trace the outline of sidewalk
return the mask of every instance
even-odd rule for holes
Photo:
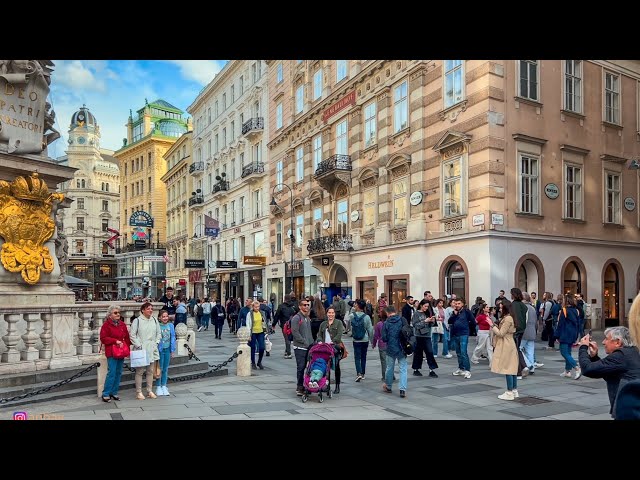
[[[273,345],[271,356],[263,358],[264,370],[254,370],[252,377],[236,377],[235,361],[228,364],[229,375],[169,384],[170,396],[137,401],[133,390],[123,391],[121,402],[104,403],[93,394],[62,400],[0,409],[0,419],[11,419],[14,411],[23,411],[32,417],[39,414],[55,415],[66,420],[209,419],[231,420],[260,418],[281,420],[400,419],[474,420],[573,419],[610,420],[606,383],[600,379],[593,380],[583,377],[578,380],[566,379],[559,376],[564,367],[564,361],[558,352],[542,350],[546,342],[536,342],[536,359],[545,365],[535,370],[535,374],[517,382],[521,398],[510,402],[496,399],[505,389],[505,376],[490,373],[486,359],[471,367],[472,376],[470,380],[450,375],[457,367],[456,355],[452,359],[437,358],[439,378],[429,378],[425,361],[422,377],[414,377],[409,367],[407,398],[400,399],[396,382],[393,387],[393,394],[382,393],[381,371],[378,351],[369,349],[367,357],[366,379],[356,384],[352,342],[350,337],[344,338],[350,356],[341,363],[342,376],[341,393],[319,403],[317,395],[312,395],[304,405],[295,394],[295,358],[283,359],[284,342],[280,328],[271,338]],[[226,326],[221,340],[214,339],[213,326],[206,332],[197,333],[196,356],[218,366],[236,351],[237,342]],[[594,332],[594,337],[601,343],[603,332]],[[469,355],[476,343],[472,337],[469,347]],[[577,360],[577,349],[573,349],[573,355]]]

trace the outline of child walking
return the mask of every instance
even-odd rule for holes
[[[161,340],[158,347],[159,351],[159,363],[161,372],[161,376],[156,383],[157,388],[156,393],[157,396],[169,396],[167,385],[168,370],[171,358],[174,357],[174,353],[176,349],[176,338],[174,324],[169,322],[169,314],[167,310],[162,310],[160,313],[160,324]]]

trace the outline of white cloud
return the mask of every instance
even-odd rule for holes
[[[181,74],[185,79],[195,81],[202,85],[206,85],[213,80],[215,76],[221,69],[224,62],[222,61],[206,60],[168,60],[168,62],[179,66]]]
[[[72,61],[62,61],[56,62],[56,67],[52,76],[52,82],[58,83],[73,89],[81,89],[100,92],[105,92],[106,88],[102,72],[99,77],[93,74],[103,69],[103,65],[98,71],[95,64],[104,62],[96,61],[90,62],[94,65],[89,65],[88,62],[77,60]]]

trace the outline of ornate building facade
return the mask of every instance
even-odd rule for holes
[[[68,146],[65,156],[58,158],[57,162],[77,169],[73,180],[63,183],[61,191],[74,201],[69,209],[61,209],[58,215],[62,219],[69,246],[69,260],[66,266],[66,275],[74,278],[68,280],[68,284],[76,293],[77,298],[84,300],[109,300],[117,298],[115,248],[105,242],[113,235],[107,229],[118,229],[120,222],[119,198],[120,177],[117,159],[112,156],[113,151],[100,148],[100,128],[95,117],[85,105],[72,115],[69,131]],[[86,280],[87,285],[74,279]]]
[[[166,286],[173,286],[175,295],[194,295],[193,291],[187,292],[189,270],[185,268],[184,261],[187,257],[189,238],[193,229],[192,217],[189,213],[189,206],[193,204],[196,193],[193,189],[193,176],[188,173],[190,161],[192,157],[192,132],[190,131],[182,135],[164,155],[167,165],[167,172],[161,179],[165,186],[167,193],[166,221],[167,229],[167,247]]]
[[[159,298],[162,294],[165,287],[165,263],[157,258],[166,254],[166,212],[167,198],[165,186],[161,180],[167,169],[167,164],[163,156],[179,138],[191,128],[190,120],[183,118],[183,112],[166,101],[159,99],[150,103],[145,100],[145,105],[137,111],[135,118],[131,112],[127,124],[127,137],[122,148],[114,153],[119,162],[122,180],[121,187],[120,215],[122,220],[120,246],[117,256],[118,262],[118,288],[121,298],[130,298],[136,296]]]
[[[331,295],[340,291],[373,301],[384,291],[398,307],[407,293],[418,297],[427,289],[439,295],[454,293],[468,298],[494,298],[499,290],[517,286],[527,291],[582,292],[603,325],[624,324],[625,306],[640,288],[639,219],[636,202],[640,193],[637,166],[640,124],[638,101],[640,63],[568,60],[320,61],[269,61],[269,146],[272,186],[282,183],[293,188],[293,213],[284,188],[274,197],[280,208],[272,210],[271,236],[275,262],[285,262],[289,249],[287,230],[293,222],[295,259],[309,258],[322,275],[317,285]],[[304,292],[315,293],[312,283],[304,283]]]
[[[269,184],[266,154],[268,124],[267,111],[268,98],[265,61],[257,60],[240,60],[229,62],[203,90],[187,110],[194,117],[193,162],[188,169],[194,178],[194,198],[189,207],[193,216],[194,234],[190,249],[190,258],[205,259],[205,268],[199,278],[209,280],[206,294],[217,299],[233,296],[242,298],[265,296],[269,225],[268,214]],[[220,234],[215,238],[204,235],[204,214],[219,221]],[[205,286],[196,281],[196,293]]]

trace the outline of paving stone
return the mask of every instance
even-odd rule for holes
[[[226,415],[230,414],[239,413],[263,412],[268,411],[276,411],[280,410],[284,411],[295,407],[292,403],[288,402],[272,403],[263,402],[258,404],[243,404],[214,407],[215,411],[222,415]]]

